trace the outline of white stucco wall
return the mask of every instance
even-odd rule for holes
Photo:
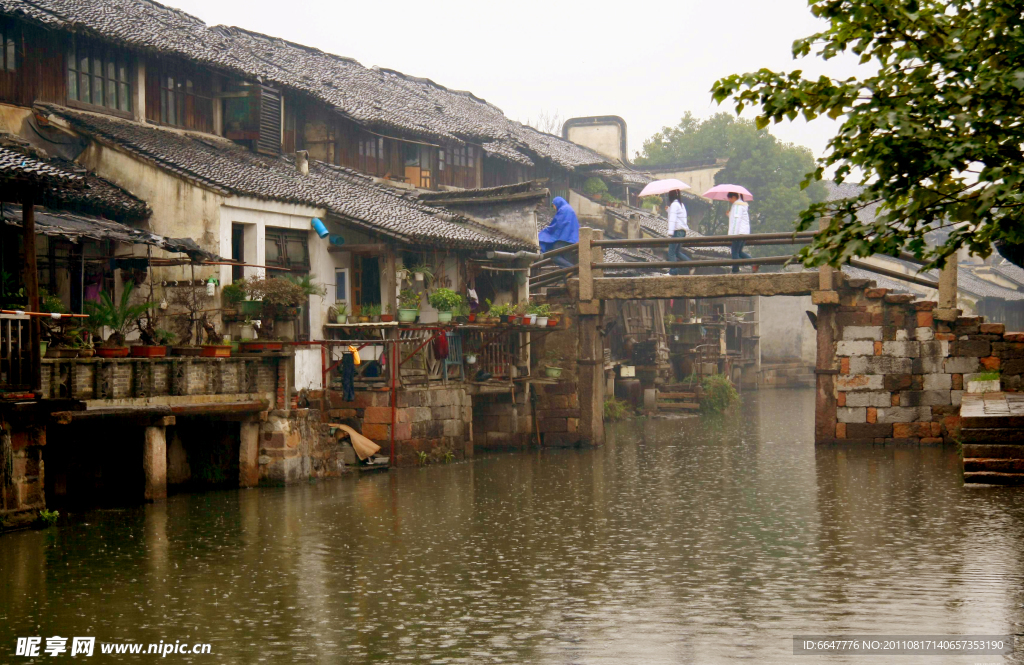
[[[619,124],[614,123],[599,125],[573,126],[568,129],[568,140],[590,148],[611,159],[624,161],[626,156],[621,153],[622,139],[622,130]]]
[[[783,361],[799,360],[813,366],[816,361],[816,333],[805,311],[817,312],[817,306],[812,304],[810,296],[775,296],[769,298],[761,297],[759,305],[759,322],[761,361],[766,364]]]
[[[715,186],[715,175],[725,166],[723,165],[701,169],[674,171],[666,170],[661,170],[656,167],[639,167],[654,174],[661,179],[666,179],[675,178],[690,185],[690,192],[699,195],[701,195],[709,189]]]

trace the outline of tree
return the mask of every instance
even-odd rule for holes
[[[553,112],[541,111],[536,118],[529,118],[523,123],[541,132],[561,136],[564,119],[561,113],[557,110]]]
[[[812,153],[806,148],[780,142],[765,129],[756,127],[754,121],[739,119],[728,113],[720,113],[702,120],[687,112],[676,127],[667,127],[643,143],[643,151],[637,160],[637,165],[654,165],[695,160],[728,158],[727,166],[716,174],[716,183],[735,183],[747,187],[755,197],[750,209],[752,233],[782,232],[794,230],[800,213],[813,202],[825,200],[825,187],[820,183],[803,190],[799,184],[815,165]],[[706,235],[725,234],[727,230],[727,204],[716,204],[713,213],[704,217],[699,230]],[[770,253],[777,254],[780,248],[772,247]]]
[[[1019,3],[996,0],[811,0],[811,13],[830,22],[828,29],[793,43],[795,59],[814,54],[827,60],[847,52],[878,68],[872,76],[806,79],[799,70],[782,74],[765,69],[718,80],[711,91],[719,103],[732,98],[738,113],[751,104],[758,107],[757,128],[802,115],[809,121],[824,114],[844,121],[807,182],[820,181],[826,168],[834,167],[838,183],[859,168],[866,187],[855,199],[810,205],[801,215],[800,230],[816,229],[820,218],[829,219],[825,232],[801,252],[805,265],[840,265],[851,257],[908,250],[935,268],[963,245],[979,256],[988,256],[994,242],[1018,247],[1023,241],[1024,130],[1020,101],[1024,85],[1024,24]],[[857,220],[857,212],[877,202],[879,211],[872,223]],[[950,232],[938,245],[928,245],[924,234],[941,229]]]

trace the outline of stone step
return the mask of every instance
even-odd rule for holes
[[[701,406],[696,403],[674,402],[657,402],[657,410],[698,410]]]
[[[1012,444],[1024,444],[1024,429],[990,427],[976,428],[962,427],[961,432],[961,437],[964,442],[969,443],[988,443],[997,444],[1001,443]]]
[[[1024,459],[990,458],[964,458],[963,462],[965,471],[975,472],[986,471],[1008,473],[1024,473]]]
[[[996,458],[1007,459],[1024,459],[1024,445],[1020,444],[981,444],[965,443],[963,446],[963,458],[985,458],[992,459]]]
[[[1020,486],[1024,485],[1024,474],[1014,473],[1004,473],[988,471],[981,471],[977,472],[964,472],[964,482],[974,484],[988,484],[1012,486]]]
[[[1024,430],[1024,416],[1016,415],[982,415],[976,416],[962,414],[961,428],[1007,429],[1011,429]]]

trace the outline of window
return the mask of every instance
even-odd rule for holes
[[[336,269],[335,296],[335,301],[341,301],[348,302],[348,269],[342,268],[340,269]]]
[[[404,174],[405,181],[419,188],[430,189],[432,185],[431,170],[431,150],[429,146],[405,143],[403,144]]]
[[[0,71],[13,72],[17,71],[17,65],[16,50],[17,52],[16,30],[14,26],[6,23],[0,23]]]
[[[386,170],[386,163],[384,141],[383,137],[374,137],[362,137],[358,140],[359,156],[359,165],[358,169],[366,173],[377,175],[383,175]]]
[[[185,126],[186,97],[190,106],[194,106],[195,91],[192,80],[188,78],[176,77],[172,75],[161,75],[160,85],[161,91],[160,107],[161,113],[161,122],[173,126]]]
[[[272,269],[276,267],[282,269],[302,271],[310,269],[310,263],[308,245],[308,233],[304,231],[268,227],[266,231],[265,254],[265,265]]]
[[[68,98],[75,101],[125,112],[131,112],[131,88],[128,55],[122,51],[102,46],[76,38],[68,54],[67,62],[68,76]]]

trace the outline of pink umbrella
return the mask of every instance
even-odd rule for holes
[[[638,196],[641,197],[659,195],[678,190],[690,189],[689,185],[677,179],[665,179],[654,181],[645,186]]]
[[[726,201],[728,193],[736,193],[740,195],[742,199],[749,202],[753,200],[752,194],[745,188],[739,185],[727,184],[723,184],[714,186],[702,195],[707,199]]]

